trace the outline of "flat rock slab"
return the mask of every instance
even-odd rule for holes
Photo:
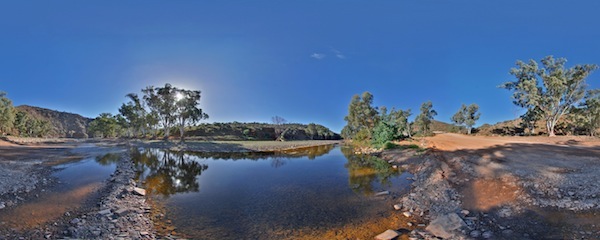
[[[383,192],[379,192],[374,195],[376,196],[381,196],[388,195],[391,193],[388,191],[381,191]]]
[[[446,215],[441,216],[432,221],[425,229],[430,232],[434,235],[445,239],[450,238],[454,236],[454,231],[462,227],[466,226],[463,220],[455,213],[451,213]]]
[[[141,196],[145,196],[146,194],[146,190],[144,189],[135,187],[133,190],[134,193]]]
[[[111,210],[109,209],[105,209],[97,212],[99,213],[97,214],[102,215],[107,215],[111,214]]]
[[[380,234],[375,237],[376,240],[390,240],[395,238],[399,236],[399,233],[396,231],[389,229],[384,232]]]

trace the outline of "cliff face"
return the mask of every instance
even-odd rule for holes
[[[22,105],[15,108],[19,111],[25,112],[32,117],[47,121],[51,124],[52,128],[50,132],[50,137],[64,137],[83,138],[87,138],[87,125],[94,119],[87,118],[77,114],[63,112],[37,107]]]

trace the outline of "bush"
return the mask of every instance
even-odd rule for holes
[[[389,142],[387,142],[383,145],[383,149],[386,150],[395,149],[399,147],[399,145],[393,143],[388,141]]]
[[[372,143],[375,147],[381,147],[388,142],[393,140],[396,138],[397,128],[391,125],[384,122],[379,122],[375,127],[373,130]]]

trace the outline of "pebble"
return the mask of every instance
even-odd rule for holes
[[[477,238],[481,236],[481,232],[477,230],[473,230],[475,231],[471,231],[469,235],[474,238]]]
[[[488,239],[492,237],[493,235],[494,234],[490,231],[487,231],[483,233],[482,236],[483,238]]]
[[[403,212],[403,215],[406,217],[412,217],[412,213],[410,212]]]
[[[402,204],[396,204],[392,206],[395,208],[393,209],[397,210],[401,210],[402,208]]]

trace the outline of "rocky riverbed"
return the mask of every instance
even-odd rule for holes
[[[410,230],[408,237],[412,239],[433,239],[437,237],[448,239],[598,239],[600,235],[600,193],[599,178],[600,148],[588,143],[573,146],[551,142],[525,142],[530,139],[483,138],[469,137],[457,135],[443,135],[428,139],[430,149],[423,154],[410,150],[394,150],[381,153],[381,157],[389,162],[414,174],[414,181],[410,193],[400,199],[394,207],[408,218],[421,217],[418,228],[410,228],[403,226],[396,230]]]
[[[122,153],[117,164],[117,169],[111,178],[107,180],[107,183],[101,198],[96,207],[93,207],[82,213],[72,216],[69,222],[70,226],[62,233],[64,237],[90,239],[156,239],[152,221],[150,220],[151,206],[146,202],[144,189],[138,188],[134,178],[135,173],[131,159],[128,153]]]

